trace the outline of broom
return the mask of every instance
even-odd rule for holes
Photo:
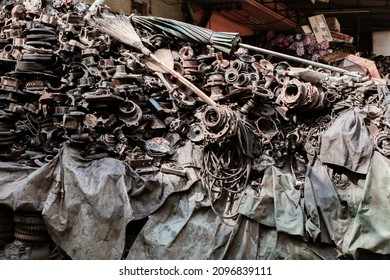
[[[107,16],[101,18],[97,18],[93,21],[96,27],[100,32],[105,33],[109,35],[122,43],[138,49],[145,55],[150,58],[157,63],[150,63],[146,66],[153,64],[159,66],[159,71],[163,72],[167,72],[176,78],[203,100],[206,104],[215,106],[216,104],[213,100],[202,91],[184,77],[179,73],[170,67],[174,63],[170,63],[169,67],[167,62],[163,62],[158,56],[154,54],[147,48],[143,44],[140,38],[136,32],[129,19],[129,18],[122,14],[121,15]],[[155,70],[155,67],[152,69]]]

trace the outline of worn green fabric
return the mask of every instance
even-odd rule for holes
[[[373,152],[373,141],[367,128],[364,122],[364,118],[360,109],[356,108],[352,108],[337,118],[333,124],[322,134],[320,152],[320,159],[323,163],[336,165],[346,168],[351,171],[362,174],[367,174],[368,169]]]
[[[202,205],[201,201],[203,200],[202,187],[200,182],[192,187],[189,191],[182,193],[175,194],[168,198],[162,207],[152,215],[136,239],[129,252],[127,259],[221,259],[223,255],[223,250],[228,240],[233,227],[222,222],[214,213],[209,206]]]
[[[203,197],[200,184],[194,186],[188,191],[175,194],[169,197],[161,208],[152,214],[130,249],[127,258],[128,260],[159,259],[167,260],[186,259],[196,259],[200,260],[215,259],[312,259],[336,259],[339,251],[333,246],[303,242],[302,238],[279,232],[274,228],[265,226],[240,214],[236,220],[228,220],[224,222],[216,216],[211,207],[201,202]]]
[[[307,171],[304,191],[305,207],[308,218],[306,225],[306,229],[309,234],[314,240],[328,243],[333,242],[337,245],[341,245],[346,232],[351,223],[351,218],[346,203],[342,203],[333,185],[333,183],[329,176],[327,168],[318,159],[310,166],[308,166]]]
[[[261,225],[241,215],[238,219],[230,239],[224,255],[224,259],[242,259],[247,260],[251,259],[268,260],[303,260],[336,259],[340,253],[335,247],[318,243],[308,242],[304,242],[301,237],[288,235],[284,233],[278,232],[273,228]]]
[[[251,187],[247,188],[241,201],[238,209],[238,213],[240,213],[253,220],[263,225],[271,227],[276,227],[275,213],[274,206],[273,173],[273,169],[269,167],[265,170],[261,181],[260,188],[255,190]]]
[[[378,152],[374,152],[370,167],[365,182],[365,186],[364,195],[357,212],[355,219],[348,237],[344,245],[345,247],[344,251],[353,256],[357,253],[358,249],[362,249],[381,254],[390,254],[390,160],[382,155]]]
[[[83,158],[73,149],[65,146],[60,155],[40,168],[29,167],[13,163],[0,162],[0,203],[8,206],[15,210],[41,212],[53,241],[73,259],[121,259],[124,251],[126,226],[131,220],[145,218],[158,209],[170,194],[188,189],[199,180],[196,175],[193,167],[188,167],[188,179],[174,175],[159,172],[148,177],[141,177],[122,161],[112,158],[105,158],[91,161]],[[185,166],[198,165],[200,149],[193,146],[190,140],[178,149],[177,161]]]
[[[270,166],[265,169],[259,191],[254,191],[248,187],[240,204],[238,212],[264,225],[274,227],[280,232],[284,232],[293,235],[306,236],[304,223],[305,219],[302,207],[300,206],[301,195],[300,191],[295,188],[295,179],[287,162],[285,168],[279,168],[274,166]]]

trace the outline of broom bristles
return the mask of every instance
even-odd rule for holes
[[[168,72],[160,66],[162,65],[162,64],[166,66],[167,68],[172,69],[174,68],[174,61],[171,50],[167,49],[159,49],[153,53],[154,57],[155,57],[160,61],[155,61],[154,59],[150,58],[146,61],[146,65],[151,71],[158,72]]]
[[[143,51],[145,48],[140,38],[136,32],[129,19],[129,18],[122,14],[111,16],[106,16],[102,18],[98,18],[94,19],[95,26],[100,32],[105,33],[124,44],[131,46]]]

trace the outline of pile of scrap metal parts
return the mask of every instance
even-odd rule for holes
[[[389,92],[386,82],[365,77],[342,76],[322,69],[292,67],[288,62],[272,62],[259,54],[251,54],[247,49],[239,48],[229,56],[212,47],[178,40],[165,34],[152,33],[142,28],[136,28],[142,41],[150,50],[171,49],[175,70],[207,94],[217,104],[209,107],[186,86],[173,76],[151,70],[143,53],[101,33],[85,18],[87,7],[67,1],[52,1],[50,7],[42,7],[44,1],[6,1],[1,10],[0,55],[0,160],[14,162],[27,166],[42,166],[55,158],[64,143],[79,151],[80,155],[91,160],[112,157],[125,161],[138,175],[145,176],[154,172],[161,172],[186,177],[185,169],[170,159],[186,140],[203,148],[203,162],[199,167],[206,196],[217,215],[224,219],[235,219],[238,214],[237,208],[246,188],[261,191],[261,179],[268,166],[284,167],[288,163],[293,171],[296,192],[303,198],[307,167],[320,152],[322,135],[335,121],[353,106],[364,116],[364,122],[373,138],[375,148],[386,157],[390,156]],[[6,258],[59,258],[61,254],[58,248],[53,247],[39,213],[19,212],[0,208],[0,245],[8,244],[5,251]],[[99,7],[98,13],[107,13],[106,7]],[[339,183],[336,172],[332,178],[335,184]]]

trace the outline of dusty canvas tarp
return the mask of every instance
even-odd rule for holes
[[[303,211],[300,204],[301,194],[299,190],[295,189],[295,180],[290,167],[278,168],[274,166],[270,166],[265,169],[260,188],[257,192],[248,187],[240,204],[238,212],[259,223],[268,226],[275,227],[278,232],[284,232],[293,235],[305,236],[304,219]]]
[[[127,259],[131,260],[148,259],[319,259],[336,259],[338,252],[333,246],[323,246],[319,244],[305,243],[301,238],[277,232],[275,228],[267,227],[247,218],[242,215],[236,220],[226,220],[225,223],[215,214],[209,206],[201,203],[203,197],[201,185],[197,184],[188,191],[175,194],[169,197],[161,208],[150,216],[150,218],[136,239],[129,252]]]
[[[344,245],[344,251],[354,256],[359,249],[363,249],[380,254],[390,254],[390,193],[390,160],[379,153],[375,152],[372,159],[370,167],[365,182],[364,195],[359,207],[350,232]]]
[[[0,202],[16,210],[31,211],[42,211],[50,234],[54,242],[58,245],[73,259],[121,259],[124,247],[126,226],[129,221],[146,217],[159,208],[171,193],[187,189],[197,180],[182,178],[175,175],[163,174],[159,172],[147,179],[141,178],[130,168],[121,161],[111,158],[88,161],[80,157],[77,152],[65,146],[62,153],[51,162],[39,168],[34,168],[16,164],[0,162]],[[186,144],[180,149],[193,158],[190,160],[183,156],[178,159],[188,165],[197,158],[197,150],[193,148],[191,144]],[[61,199],[62,180],[63,184],[63,199]]]
[[[306,222],[306,229],[310,236],[316,241],[329,243],[333,242],[339,246],[342,242],[345,234],[351,223],[351,220],[346,203],[342,203],[336,191],[330,178],[326,167],[317,159],[312,165],[308,166],[305,183],[304,194],[305,207],[308,218]]]
[[[333,124],[323,133],[321,141],[320,155],[320,159],[323,163],[332,164],[346,168],[349,170],[362,174],[367,174],[368,169],[374,148],[372,139],[367,128],[364,123],[364,120],[359,109],[357,108],[352,108],[337,118]]]
[[[336,259],[341,252],[332,246],[324,245],[319,243],[305,242],[301,237],[288,235],[288,234],[276,231],[274,228],[267,227],[257,223],[241,215],[238,220],[232,233],[224,255],[224,259],[249,259],[272,260],[305,260]]]

